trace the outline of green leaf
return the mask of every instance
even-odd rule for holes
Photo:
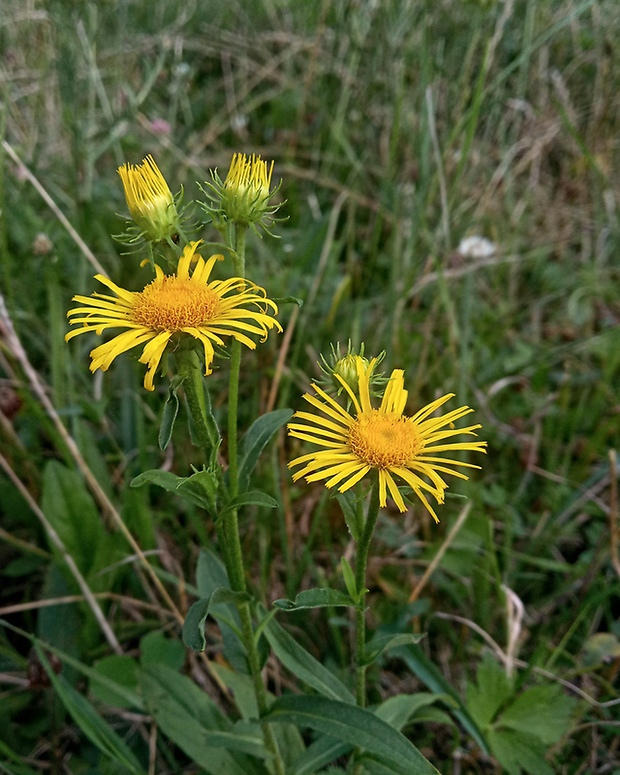
[[[510,730],[502,731],[491,729],[488,733],[488,740],[493,754],[507,772],[511,775],[520,775],[522,769],[530,775],[554,775],[553,771],[544,758],[548,748],[539,738]]]
[[[245,650],[231,623],[241,629],[239,615],[236,607],[223,604],[217,605],[212,604],[210,614],[218,621],[224,644],[224,655],[233,668],[243,674],[248,675],[248,665]],[[230,587],[229,580],[223,562],[216,554],[209,550],[202,549],[199,554],[196,571],[196,584],[202,598],[207,598],[219,587]]]
[[[293,723],[300,727],[308,727],[363,749],[383,760],[398,775],[438,775],[438,771],[432,765],[407,738],[377,717],[369,710],[338,701],[321,697],[288,695],[275,701],[263,719],[264,721]]]
[[[218,486],[216,473],[204,470],[196,472],[189,477],[181,477],[170,472],[157,469],[153,469],[144,472],[133,479],[130,486],[139,487],[146,483],[153,483],[168,491],[173,492],[213,514],[217,511],[215,505]]]
[[[438,694],[444,693],[450,696],[455,702],[457,709],[451,711],[484,752],[488,754],[488,746],[476,722],[473,718],[457,693],[434,664],[416,644],[399,648],[393,655],[402,659],[407,665],[426,685],[432,691]]]
[[[448,695],[441,695],[421,692],[412,695],[402,694],[393,696],[389,698],[374,709],[375,715],[396,729],[401,730],[417,712],[420,709],[439,701],[453,702]]]
[[[242,493],[248,489],[250,476],[263,449],[272,437],[291,417],[293,413],[291,409],[280,409],[260,416],[241,439],[239,444],[238,461],[238,472],[239,489]]]
[[[255,693],[253,680],[250,676],[241,674],[238,672],[213,661],[210,666],[230,691],[234,699],[235,704],[239,711],[243,719],[247,720],[258,717],[259,713]]]
[[[355,494],[349,491],[334,495],[341,508],[347,527],[353,538],[356,542],[360,540],[362,527],[359,523]]]
[[[89,580],[92,575],[111,562],[113,558],[107,555],[112,547],[103,525],[97,508],[91,496],[85,488],[82,478],[75,472],[56,461],[50,461],[44,468],[41,507],[63,543],[67,551],[75,561],[82,574]],[[52,545],[52,551],[58,551]]]
[[[218,587],[230,587],[229,581],[225,567],[220,557],[210,550],[206,549],[201,549],[198,558],[196,568],[196,585],[199,591],[201,597],[205,598],[210,596]]]
[[[394,765],[382,758],[375,756],[371,756],[367,754],[363,754],[357,757],[356,761],[360,764],[363,775],[399,775],[402,771],[399,769],[395,769]]]
[[[293,601],[286,599],[279,599],[274,601],[273,605],[284,611],[295,611],[305,609],[329,607],[356,607],[356,603],[346,594],[338,590],[326,588],[313,588],[300,592]]]
[[[362,659],[362,664],[367,666],[374,663],[379,656],[384,652],[401,646],[414,645],[424,638],[425,634],[402,633],[397,635],[391,635],[391,634],[375,636],[370,642],[366,643]]]
[[[341,564],[345,585],[352,600],[356,603],[358,603],[360,598],[358,592],[354,573],[348,560],[343,556],[341,559]]]
[[[21,757],[10,748],[7,744],[0,740],[0,753],[5,757],[4,762],[0,762],[0,772],[5,772],[11,775],[38,775],[37,771],[34,770],[22,763]],[[10,768],[9,763],[10,761],[15,762],[15,769]]]
[[[272,300],[278,305],[287,304],[295,304],[299,307],[303,307],[303,300],[297,297],[291,296],[284,297],[277,297]]]
[[[204,627],[206,619],[210,612],[211,607],[220,604],[238,604],[251,601],[252,597],[247,592],[237,592],[225,587],[219,587],[208,597],[196,601],[189,610],[184,622],[182,632],[185,645],[197,652],[204,651],[206,644],[204,633]]]
[[[291,771],[291,775],[313,775],[321,768],[329,763],[353,750],[354,746],[348,743],[344,743],[329,736],[321,736],[317,740],[310,744],[304,752],[293,763]]]
[[[160,469],[152,469],[144,472],[139,475],[132,480],[130,486],[133,487],[139,487],[147,483],[152,483],[168,491],[175,492],[180,483],[186,479],[168,471],[164,471]]]
[[[261,725],[256,722],[238,721],[231,731],[207,731],[202,733],[202,740],[207,746],[245,753],[260,759],[267,759],[270,755],[265,748]]]
[[[285,667],[301,680],[321,694],[326,697],[343,701],[345,703],[355,704],[355,698],[346,686],[329,670],[325,667],[300,645],[272,618],[264,629],[264,634],[275,654]]]
[[[557,742],[571,729],[571,720],[577,700],[566,695],[558,685],[539,685],[531,688],[519,695],[499,717],[497,725],[502,728],[507,728],[537,737],[548,746]]]
[[[141,660],[142,666],[155,665],[165,665],[172,669],[179,670],[183,667],[185,660],[185,650],[181,642],[167,637],[160,631],[153,631],[142,637],[140,642]]]
[[[241,728],[241,740],[236,742],[233,724],[219,709],[212,699],[189,678],[167,667],[154,665],[139,671],[139,679],[147,707],[162,732],[180,748],[192,761],[212,775],[267,775],[267,771],[261,761],[246,756],[244,752],[251,747],[253,756],[259,755],[264,756],[253,734],[247,735],[247,728]]]
[[[243,493],[229,501],[223,513],[233,509],[236,509],[244,506],[253,505],[272,509],[279,508],[279,502],[275,499],[267,494],[260,491],[252,490]]]
[[[469,684],[467,688],[467,706],[479,726],[483,729],[488,728],[500,709],[513,694],[512,682],[508,678],[505,672],[490,654],[486,654],[477,669],[476,680],[476,685]]]
[[[29,633],[8,623],[0,618],[0,626],[5,627],[27,639],[34,645],[38,644],[61,659],[65,663],[89,679],[92,692],[94,684],[104,686],[109,691],[119,695],[125,704],[121,707],[132,707],[142,710],[143,704],[141,696],[127,684],[115,681],[107,676],[105,669],[99,672],[98,668],[101,662],[93,668],[86,665],[64,651],[35,637]],[[130,659],[128,656],[123,658]]]
[[[77,692],[62,675],[56,675],[54,671],[50,666],[43,649],[36,641],[35,646],[39,658],[47,673],[55,692],[76,724],[88,738],[103,754],[111,759],[121,767],[136,775],[144,775],[144,771],[133,753],[127,745],[94,709],[87,699]]]
[[[98,699],[114,707],[125,708],[135,708],[134,696],[136,696],[138,663],[131,657],[123,655],[113,655],[101,659],[93,668],[96,673],[107,680],[95,680],[91,678],[90,689],[93,695]],[[119,685],[130,691],[130,695],[117,689]],[[141,700],[137,706],[141,708]]]
[[[176,375],[171,382],[167,398],[164,405],[158,439],[159,446],[162,451],[166,449],[170,441],[177,416],[179,408],[179,400],[176,392],[184,380],[184,377]]]
[[[218,480],[216,472],[208,470],[195,471],[197,472],[181,481],[176,491],[188,500],[204,508],[212,515],[217,514],[216,500],[218,489]]]

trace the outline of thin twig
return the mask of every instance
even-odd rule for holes
[[[620,698],[604,702],[597,701],[574,684],[542,668],[536,666],[532,666],[528,663],[522,660],[514,660],[513,665],[529,670],[552,680],[560,684],[566,688],[580,696],[593,706],[600,708],[612,707],[620,704]],[[478,625],[473,621],[457,615],[439,612],[434,615],[444,620],[455,621],[465,625],[479,634],[491,647],[506,667],[508,658],[496,641]]]
[[[523,603],[513,590],[502,583],[502,588],[506,596],[507,619],[508,641],[506,657],[506,672],[508,677],[511,678],[514,670],[515,656],[522,628],[522,623],[525,611]]]
[[[69,595],[56,598],[37,600],[13,605],[0,608],[0,617],[6,616],[12,614],[54,606],[83,602],[85,598],[81,595]],[[97,600],[110,600],[131,605],[137,608],[143,608],[161,614],[162,612],[161,606],[131,597],[109,592],[102,592],[100,593],[93,593],[93,597]],[[169,611],[164,611],[168,616],[175,618],[173,612]]]
[[[77,232],[60,209],[47,191],[38,180],[25,165],[8,142],[3,139],[2,144],[4,149],[18,167],[22,175],[30,182],[65,228],[84,255],[98,273],[108,278],[107,273],[98,261],[96,257]]]
[[[411,603],[418,599],[419,595],[454,539],[460,530],[466,519],[471,508],[471,502],[468,502],[461,511],[457,520],[453,526],[420,580],[411,593],[408,602]]]
[[[610,472],[609,524],[610,526],[610,559],[616,573],[620,579],[619,533],[618,494],[617,481],[618,471],[616,461],[616,450],[609,450]]]

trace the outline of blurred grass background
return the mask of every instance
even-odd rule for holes
[[[247,274],[273,297],[298,296],[306,302],[298,312],[284,305],[279,316],[287,333],[244,355],[244,425],[266,409],[299,405],[329,343],[364,342],[367,355],[387,350],[384,370],[404,368],[412,407],[450,391],[474,408],[490,453],[470,482],[453,486],[436,529],[420,505],[404,517],[388,511],[379,524],[371,568],[373,625],[413,626],[429,634],[423,647],[460,694],[492,638],[504,650],[534,666],[554,672],[602,703],[616,698],[620,656],[618,526],[613,486],[618,476],[608,454],[620,440],[620,282],[618,205],[620,13],[616,0],[490,0],[361,0],[165,2],[1,0],[0,79],[2,94],[0,172],[0,284],[8,316],[54,407],[98,480],[183,610],[199,546],[212,542],[213,529],[194,508],[163,492],[129,489],[130,480],[143,470],[165,466],[185,476],[193,454],[182,422],[166,455],[157,446],[158,421],[167,387],[162,379],[154,396],[142,390],[142,367],[132,358],[120,358],[104,376],[87,371],[92,339],[63,340],[71,296],[97,289],[88,255],[62,221],[60,212],[117,284],[139,289],[147,273],[115,242],[126,208],[117,166],[153,154],[174,192],[183,186],[188,203],[215,166],[224,174],[233,152],[256,153],[274,161],[286,220],[279,240],[249,238]],[[78,506],[71,499],[81,486],[73,456],[36,392],[5,328],[0,341],[0,448],[6,467],[0,478],[2,616],[90,663],[109,649],[88,610],[69,605],[41,608],[35,602],[76,593],[60,559],[8,472],[20,480],[56,527],[104,608],[123,649],[169,620],[124,538],[101,515],[88,494]],[[266,602],[339,579],[339,557],[353,550],[338,507],[321,486],[293,485],[284,465],[300,448],[282,436],[260,468],[261,484],[282,501],[281,511],[249,514],[243,524],[245,547],[253,562],[252,583]],[[26,642],[4,633],[0,638],[1,736],[38,771],[60,772],[63,755],[81,752],[70,723],[28,679]],[[618,709],[582,702],[578,726],[555,750],[557,773],[620,772]],[[465,772],[502,772],[436,721],[416,729],[416,744],[446,773],[459,749]],[[309,644],[321,658],[343,668],[348,661],[347,621],[314,617],[322,638]],[[377,698],[417,686],[396,660],[375,674]],[[473,509],[414,602],[411,593],[450,532],[463,504],[464,494]],[[493,255],[463,255],[460,240],[477,234],[494,242]],[[209,380],[216,411],[226,410],[226,365]],[[509,609],[512,592],[525,608]],[[307,620],[293,618],[296,627],[310,631]]]

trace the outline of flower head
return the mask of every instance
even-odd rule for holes
[[[322,354],[320,356],[321,362],[318,364],[325,376],[320,379],[319,383],[328,392],[336,392],[339,397],[343,391],[343,380],[353,392],[357,393],[359,380],[358,373],[358,365],[360,359],[365,368],[369,365],[369,361],[364,355],[365,344],[361,342],[358,354],[349,339],[346,354],[342,355],[339,341],[335,346],[331,344],[331,352],[327,358]],[[384,387],[388,380],[382,373],[374,373],[374,368],[369,377],[369,387],[371,395],[376,395],[375,388]],[[374,366],[380,365],[386,354],[384,350],[374,360]],[[350,398],[347,404],[347,410],[350,405]]]
[[[255,225],[260,224],[266,231],[273,224],[279,205],[271,205],[270,201],[277,189],[270,190],[274,161],[270,165],[259,156],[248,157],[240,152],[233,155],[229,170],[223,183],[216,172],[212,172],[213,183],[207,184],[208,190],[202,189],[215,205],[203,205],[211,215],[217,228],[223,228],[223,224],[228,220],[240,224],[248,225],[255,229]]]
[[[328,489],[338,485],[339,492],[346,491],[374,470],[378,475],[380,506],[386,506],[388,491],[401,513],[407,509],[395,481],[395,476],[409,486],[437,521],[437,517],[425,494],[430,493],[439,505],[444,502],[444,492],[448,486],[441,474],[450,474],[463,479],[469,478],[453,467],[480,468],[471,464],[443,457],[439,453],[464,450],[485,452],[486,442],[455,442],[447,440],[456,435],[474,436],[479,424],[455,430],[451,424],[472,411],[467,407],[460,407],[440,417],[433,417],[434,412],[454,395],[448,394],[432,402],[410,417],[404,414],[408,394],[404,387],[404,372],[397,369],[393,371],[378,409],[371,406],[369,381],[376,359],[367,364],[357,356],[358,390],[356,395],[342,378],[342,384],[352,403],[352,414],[316,385],[312,385],[316,395],[305,394],[304,398],[319,413],[299,411],[288,426],[290,435],[310,442],[323,448],[292,460],[288,467],[303,466],[293,474],[294,482],[303,477],[309,482],[323,480]]]
[[[213,342],[224,346],[223,336],[231,336],[253,350],[256,346],[249,334],[257,334],[264,339],[271,328],[282,330],[278,321],[266,313],[270,307],[277,314],[277,305],[267,297],[263,289],[246,280],[236,277],[208,282],[215,262],[223,256],[213,256],[206,261],[195,252],[200,242],[194,242],[185,247],[175,275],[167,275],[156,265],[156,278],[140,292],[131,292],[119,287],[102,275],[96,275],[96,279],[113,291],[117,297],[96,293],[90,297],[76,296],[72,299],[82,305],[67,312],[72,324],[82,324],[81,328],[69,332],[65,337],[67,341],[76,335],[90,331],[100,334],[107,328],[123,328],[128,329],[91,351],[90,371],[107,370],[116,356],[140,344],[146,343],[139,361],[149,365],[144,382],[145,389],[153,390],[153,377],[168,343],[188,334],[203,345],[205,360],[205,374],[209,374],[214,356]],[[196,265],[190,275],[190,265],[194,260]]]
[[[153,158],[149,155],[138,165],[126,164],[117,169],[123,183],[127,204],[132,218],[146,239],[153,242],[158,242],[168,239],[178,239],[179,218],[173,196],[163,176]]]

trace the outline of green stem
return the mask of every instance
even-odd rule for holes
[[[183,388],[194,425],[199,445],[204,455],[204,461],[207,467],[210,463],[213,450],[218,448],[220,441],[219,434],[214,423],[209,421],[209,414],[206,407],[202,371],[198,355],[195,350],[180,347],[175,354],[179,375],[184,377]]]
[[[238,470],[237,437],[238,400],[241,353],[241,344],[234,338],[231,347],[231,356],[229,386],[228,415],[228,446],[229,472],[229,487],[231,498],[238,496]],[[245,277],[245,235],[247,227],[243,225],[235,224],[234,239],[234,251],[233,258],[235,275],[239,277]]]
[[[369,548],[376,524],[379,512],[379,491],[378,482],[375,482],[371,489],[370,501],[362,535],[358,543],[357,550],[355,574],[357,591],[359,596],[359,602],[356,611],[356,635],[355,652],[356,674],[356,690],[357,704],[361,707],[365,707],[366,701],[366,666],[362,664],[365,645],[365,609],[364,605],[365,595],[362,591],[366,589],[366,572]]]
[[[239,495],[237,439],[238,427],[238,401],[241,354],[241,344],[233,338],[231,349],[228,407],[228,477],[229,493],[231,500]],[[239,612],[242,628],[242,638],[247,653],[249,666],[252,677],[259,716],[263,716],[268,708],[267,694],[262,675],[249,603],[239,605]],[[224,516],[224,531],[226,538],[229,561],[229,575],[232,588],[237,591],[246,591],[245,574],[242,551],[239,533],[237,508],[227,510]],[[234,233],[234,251],[233,258],[235,275],[243,278],[245,274],[245,234],[247,229],[246,225],[234,224],[234,232],[226,234],[231,239]],[[265,722],[262,727],[267,750],[272,754],[276,775],[284,775],[285,770],[272,727]]]
[[[247,650],[249,668],[252,676],[259,717],[263,716],[268,710],[267,694],[262,675],[258,653],[255,640],[249,603],[245,603],[238,607],[242,626],[242,637]],[[266,748],[272,755],[276,775],[285,775],[284,763],[281,757],[273,730],[270,724],[263,722],[262,727]]]

